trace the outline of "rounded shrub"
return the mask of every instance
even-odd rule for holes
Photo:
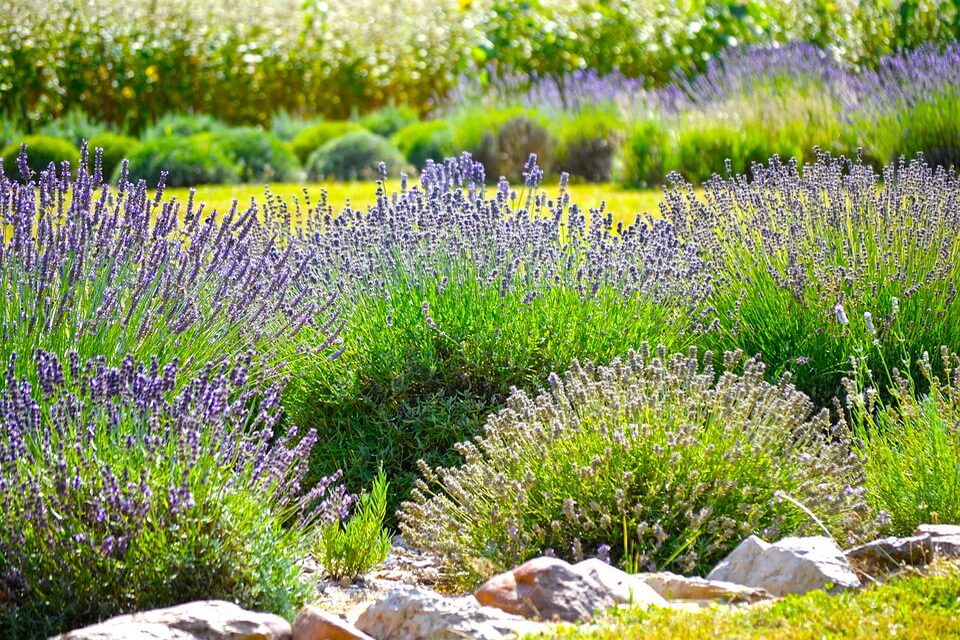
[[[359,124],[368,130],[378,135],[388,138],[401,129],[419,121],[419,115],[417,111],[408,105],[395,106],[391,105],[367,114],[359,119]]]
[[[143,131],[141,137],[144,141],[162,138],[187,137],[197,134],[218,131],[226,127],[224,123],[210,115],[189,113],[167,113],[161,117],[152,125]]]
[[[311,154],[329,141],[353,132],[362,131],[363,127],[356,123],[345,121],[328,121],[315,124],[306,128],[296,135],[291,142],[291,147],[300,162],[305,165]]]
[[[617,172],[617,182],[627,188],[649,188],[662,183],[669,171],[666,165],[666,157],[669,151],[670,138],[664,123],[657,118],[648,118],[632,124],[629,134],[621,149]]]
[[[421,122],[416,122],[401,129],[394,134],[391,141],[403,154],[407,160],[419,170],[423,169],[428,159],[438,162],[454,153],[452,128],[446,120],[430,120]]]
[[[496,163],[491,177],[503,176],[515,183],[523,183],[522,171],[525,163],[531,154],[536,154],[538,163],[545,171],[549,171],[554,164],[556,142],[543,123],[536,117],[525,115],[509,119],[501,126],[496,136],[495,153]]]
[[[103,132],[90,139],[89,146],[91,153],[91,163],[94,156],[94,150],[98,148],[102,149],[102,173],[104,178],[108,180],[112,177],[124,158],[129,158],[141,145],[140,141],[132,137],[110,132]]]
[[[27,164],[34,174],[38,174],[45,170],[52,162],[58,165],[64,161],[69,161],[74,168],[79,161],[80,152],[76,146],[64,139],[43,135],[32,135],[18,139],[4,148],[0,153],[4,169],[8,176],[18,176],[25,182],[29,177],[20,175],[18,163],[18,159],[23,144],[27,144]]]
[[[167,172],[166,186],[182,187],[208,183],[233,183],[238,181],[240,176],[240,168],[216,143],[212,137],[204,135],[181,137],[149,139],[130,155],[128,167],[130,180],[144,179],[150,184],[155,184],[160,180],[161,172]]]
[[[463,466],[435,469],[422,465],[423,479],[399,513],[404,539],[440,555],[451,572],[471,583],[532,557],[550,552],[573,561],[592,554],[606,555],[629,570],[667,570],[703,574],[749,534],[772,538],[819,528],[789,497],[805,505],[836,535],[857,530],[864,511],[860,472],[840,431],[831,429],[826,410],[814,415],[814,405],[785,378],[775,385],[764,380],[764,366],[754,358],[740,366],[741,353],[726,353],[717,371],[708,352],[701,363],[694,349],[689,355],[653,355],[642,349],[603,367],[573,365],[565,378],[552,374],[549,389],[535,398],[517,390],[504,410],[488,419],[484,437],[458,445]]]
[[[586,110],[578,113],[563,123],[560,129],[555,169],[590,182],[608,182],[612,175],[614,160],[622,142],[622,133],[624,126],[622,120],[616,113],[594,110]]]
[[[215,143],[224,153],[229,158],[239,166],[242,180],[246,182],[255,181],[289,181],[295,178],[299,168],[297,160],[289,146],[269,133],[254,127],[229,128],[210,136],[215,136]]]
[[[309,181],[320,181],[330,178],[341,180],[373,180],[378,178],[380,162],[385,162],[388,168],[396,174],[402,171],[412,171],[399,151],[386,139],[366,131],[356,131],[330,141],[313,153],[308,160],[306,169]]]
[[[50,122],[41,128],[39,133],[68,140],[79,148],[83,141],[88,141],[107,130],[107,126],[103,123],[92,118],[85,112],[79,109],[73,109],[64,115]]]
[[[323,118],[318,116],[309,118],[296,115],[291,113],[284,109],[280,109],[271,117],[270,128],[271,133],[281,140],[288,142],[305,129],[318,123],[322,122]]]

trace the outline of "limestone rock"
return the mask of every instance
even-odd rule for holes
[[[777,597],[792,593],[802,594],[815,589],[828,588],[833,591],[859,587],[860,582],[843,553],[832,539],[824,536],[796,537],[785,538],[774,544],[770,544],[755,536],[751,536],[745,540],[708,574],[707,579],[724,581],[764,589]]]
[[[532,634],[544,632],[548,627],[507,613],[496,608],[483,606],[472,596],[457,598],[446,598],[430,590],[418,587],[406,586],[392,591],[365,610],[358,618],[355,627],[377,640],[462,640],[467,637],[476,640],[499,640],[512,637],[516,634]]]
[[[57,636],[55,640],[291,640],[291,626],[287,621],[277,615],[247,611],[234,604],[223,601],[198,601],[176,606],[115,617],[98,624]]]
[[[717,601],[727,603],[753,603],[773,599],[773,595],[764,589],[746,586],[724,581],[710,580],[699,577],[687,577],[668,572],[660,572],[647,574],[638,574],[639,578],[661,596],[669,600],[704,601]]]
[[[932,537],[937,537],[960,536],[960,525],[948,524],[921,524],[915,529],[914,536],[925,535],[929,535]]]
[[[875,576],[884,574],[906,566],[915,566],[925,564],[931,561],[933,557],[932,540],[930,535],[925,534],[916,536],[903,538],[893,537],[878,539],[850,549],[845,552],[846,557],[857,570],[869,576]]]
[[[541,557],[533,559],[506,573],[493,577],[475,592],[476,599],[482,604],[529,618],[556,619],[571,622],[589,620],[596,611],[603,611],[614,606],[615,600],[607,588],[585,573],[579,573],[568,563],[557,558]]]
[[[928,524],[918,526],[915,535],[929,535],[931,539],[931,547],[932,553],[935,558],[946,559],[953,559],[960,558],[960,525],[949,525]]]
[[[325,612],[316,607],[307,605],[298,612],[292,628],[292,640],[374,640],[369,636],[352,625],[336,616]]]
[[[592,579],[605,588],[617,604],[631,604],[635,606],[667,606],[666,600],[639,576],[629,574],[606,563],[596,558],[592,558],[573,565],[573,570]]]

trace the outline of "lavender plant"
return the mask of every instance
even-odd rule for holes
[[[73,350],[64,359],[39,349],[34,359],[34,381],[16,375],[16,355],[11,356],[0,395],[0,508],[4,514],[0,522],[0,627],[5,637],[43,637],[116,614],[197,599],[220,598],[289,615],[309,594],[298,565],[316,528],[344,517],[351,500],[334,474],[308,491],[303,483],[308,453],[317,433],[275,435],[280,416],[278,387],[263,389],[250,370],[250,356],[204,365],[200,373],[187,380],[177,364],[141,363],[130,355],[114,367],[102,356],[85,361]]]
[[[482,167],[467,157],[426,166],[418,186],[407,186],[388,196],[381,185],[377,203],[364,212],[348,209],[334,217],[323,202],[313,206],[301,230],[316,261],[311,270],[317,279],[338,285],[345,309],[344,352],[335,362],[314,360],[291,382],[286,405],[295,423],[317,428],[316,469],[320,476],[342,466],[352,487],[369,484],[382,461],[395,489],[390,507],[409,492],[419,457],[436,464],[453,462],[452,445],[481,431],[483,415],[503,404],[513,386],[527,388],[544,383],[549,371],[566,368],[577,357],[607,361],[646,339],[658,339],[674,347],[687,341],[700,329],[698,312],[711,286],[705,263],[679,242],[671,225],[650,219],[615,227],[604,207],[587,213],[571,202],[562,179],[559,193],[551,198],[539,189],[540,171],[533,160],[525,166],[527,186],[515,191],[505,181],[489,193],[484,185]]]
[[[786,376],[775,385],[764,381],[764,366],[756,359],[743,360],[741,352],[727,352],[716,369],[710,352],[704,355],[702,367],[696,350],[668,357],[664,348],[653,354],[645,347],[603,367],[574,363],[565,378],[551,374],[548,388],[535,397],[515,390],[506,408],[489,418],[483,437],[457,444],[462,466],[434,469],[421,461],[422,478],[399,514],[404,539],[441,555],[451,578],[472,583],[532,556],[549,552],[572,560],[598,552],[631,569],[668,569],[684,572],[703,572],[750,533],[773,538],[811,528],[812,522],[791,502],[778,499],[781,492],[805,504],[838,535],[861,531],[866,510],[862,500],[861,475],[842,431],[833,431],[825,411],[816,414],[812,403]]]
[[[960,257],[960,181],[955,174],[917,160],[890,165],[880,175],[863,162],[824,155],[806,166],[773,158],[768,165],[753,167],[753,181],[741,175],[709,180],[700,196],[691,185],[679,182],[666,192],[662,213],[675,227],[678,238],[713,266],[715,277],[711,306],[715,331],[705,334],[705,343],[739,348],[750,354],[762,354],[775,373],[793,368],[800,387],[824,404],[839,391],[849,356],[864,353],[872,370],[883,371],[883,361],[896,362],[902,352],[919,353],[937,349],[940,344],[960,344],[960,325],[953,321],[960,312],[955,265]]]

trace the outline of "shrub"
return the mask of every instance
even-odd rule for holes
[[[106,366],[103,357],[83,363],[75,352],[63,360],[41,350],[36,355],[36,387],[8,373],[2,390],[3,434],[0,438],[0,488],[5,516],[0,524],[1,571],[4,599],[0,622],[5,637],[45,637],[122,613],[208,598],[231,600],[249,608],[267,609],[289,616],[310,595],[298,563],[306,549],[303,539],[315,526],[343,517],[350,499],[332,477],[316,491],[301,493],[300,483],[315,433],[274,439],[273,429],[279,417],[278,389],[268,390],[255,405],[245,363],[209,363],[202,374],[187,381],[174,365],[145,365],[127,357],[119,367]]]
[[[291,147],[300,162],[305,166],[311,154],[328,142],[354,132],[361,131],[362,127],[356,123],[341,121],[332,121],[330,122],[320,122],[305,129],[295,136],[291,142]]]
[[[24,136],[23,129],[17,121],[11,118],[4,117],[0,117],[0,149],[4,148],[16,141]]]
[[[346,522],[338,519],[321,530],[315,554],[327,575],[335,579],[345,578],[358,578],[386,560],[392,545],[390,533],[384,526],[389,485],[382,470],[373,483],[371,492],[361,496],[354,512]]]
[[[162,116],[144,131],[141,136],[144,141],[149,141],[157,139],[184,138],[203,133],[217,132],[226,127],[223,123],[210,115],[199,113],[169,113]]]
[[[31,177],[22,173],[23,166],[18,161],[23,145],[27,145],[26,165],[32,173],[39,174],[46,170],[51,163],[59,165],[64,162],[69,162],[75,166],[80,157],[80,151],[68,141],[63,139],[40,135],[32,135],[20,139],[12,143],[0,151],[0,158],[3,164],[4,170],[10,176],[18,175],[26,183]]]
[[[701,367],[695,349],[687,356],[652,356],[643,349],[603,367],[573,365],[564,379],[552,374],[549,389],[534,399],[519,390],[511,396],[508,407],[489,419],[483,438],[457,445],[464,465],[434,470],[422,463],[423,479],[399,513],[404,539],[440,555],[447,568],[472,582],[546,552],[574,560],[599,550],[629,568],[704,573],[749,534],[773,538],[814,528],[807,514],[779,496],[785,494],[808,505],[837,534],[849,532],[865,509],[860,501],[859,474],[840,431],[831,431],[826,410],[813,416],[813,404],[785,378],[775,385],[764,381],[764,366],[752,358],[736,373],[741,353],[725,353],[722,369],[716,372],[708,352]]]
[[[268,133],[256,128],[244,127],[227,129],[214,135],[213,140],[229,159],[239,166],[241,181],[252,182],[289,181],[295,179],[298,171],[297,160],[289,146]]]
[[[305,129],[321,122],[323,118],[319,116],[308,118],[292,114],[285,109],[281,109],[272,115],[270,129],[272,134],[282,141],[289,142]]]
[[[79,148],[84,141],[90,141],[107,130],[107,126],[103,123],[95,120],[81,110],[73,109],[63,116],[52,121],[39,129],[39,134],[65,139]]]
[[[415,123],[419,120],[419,114],[415,109],[407,105],[402,105],[398,107],[392,106],[382,108],[362,116],[359,120],[360,125],[371,132],[388,139],[401,129]]]
[[[165,184],[172,187],[183,187],[209,183],[233,183],[239,181],[241,169],[224,151],[210,135],[196,135],[187,137],[156,138],[148,139],[130,155],[128,167],[130,180],[145,180],[151,185],[159,183],[162,172],[166,174]]]
[[[308,160],[306,168],[309,181],[322,181],[329,178],[340,180],[375,180],[380,174],[379,164],[384,163],[395,172],[412,171],[399,151],[386,138],[364,131],[356,131],[330,141],[315,151]]]
[[[668,133],[664,125],[659,119],[651,117],[631,124],[629,135],[622,149],[622,157],[618,174],[618,183],[628,188],[648,188],[663,182],[668,172],[666,166],[669,141]]]
[[[614,159],[622,141],[621,137],[624,124],[618,114],[606,111],[591,110],[580,112],[565,121],[560,129],[557,153],[556,169],[591,182],[607,182],[611,179]]]
[[[889,399],[881,402],[877,386],[887,381],[883,378],[858,383],[852,377],[847,380],[848,406],[851,411],[857,452],[865,468],[867,500],[871,507],[883,515],[887,530],[896,535],[911,535],[918,525],[932,522],[960,524],[960,379],[960,358],[943,346],[941,353],[942,378],[934,374],[934,365],[924,353],[917,366],[928,389],[923,393],[908,373],[893,369]]]
[[[343,467],[349,488],[368,486],[381,463],[393,485],[389,513],[409,494],[419,457],[433,464],[453,464],[453,444],[480,433],[483,414],[502,406],[513,386],[526,388],[543,383],[551,370],[565,369],[576,356],[608,361],[644,339],[661,339],[673,346],[683,345],[683,331],[694,324],[707,284],[703,279],[704,267],[679,245],[669,225],[638,220],[633,226],[614,226],[604,210],[586,214],[561,192],[555,199],[535,192],[536,184],[513,196],[506,183],[489,195],[479,191],[483,170],[473,162],[449,160],[441,165],[427,165],[418,186],[382,198],[367,212],[350,211],[331,219],[322,205],[312,211],[310,226],[316,273],[342,290],[345,319],[343,354],[335,361],[313,363],[292,380],[284,403],[294,423],[317,428],[320,437],[314,457],[314,475],[327,475],[329,466]]]
[[[550,170],[554,162],[555,140],[542,123],[530,117],[523,116],[510,119],[501,126],[497,134],[495,147],[496,163],[494,170],[490,171],[491,176],[504,176],[514,182],[522,182],[524,178],[521,172],[524,162],[531,154],[535,154],[538,162],[546,171]]]
[[[794,369],[799,387],[825,405],[840,389],[849,356],[867,352],[870,370],[882,371],[884,362],[896,362],[901,352],[918,353],[936,350],[940,344],[960,344],[960,324],[950,321],[960,313],[955,265],[960,257],[959,178],[942,170],[936,172],[919,160],[888,167],[881,176],[864,163],[822,155],[816,162],[802,166],[773,159],[768,166],[755,166],[751,182],[740,176],[713,179],[704,184],[704,195],[698,198],[689,184],[677,184],[667,192],[663,217],[676,226],[678,235],[716,269],[712,299],[714,329],[701,337],[705,344],[740,348],[746,352],[762,354],[774,373]]]
[[[114,175],[117,167],[121,164],[123,159],[130,157],[141,145],[140,141],[128,136],[107,132],[103,132],[92,137],[89,141],[89,149],[102,149],[102,175],[108,178]]]
[[[452,127],[444,120],[430,120],[416,123],[405,126],[394,134],[391,141],[401,152],[409,163],[413,165],[418,171],[424,168],[428,160],[433,160],[438,162],[454,153]]]

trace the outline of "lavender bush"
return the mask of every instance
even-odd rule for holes
[[[34,381],[16,375],[16,355],[11,357],[0,395],[0,507],[4,513],[0,525],[0,625],[5,637],[43,637],[120,613],[197,599],[220,598],[289,615],[308,593],[297,564],[315,527],[343,517],[351,499],[333,475],[309,490],[303,486],[307,455],[317,433],[275,435],[279,415],[279,388],[262,389],[251,376],[249,357],[203,365],[201,373],[187,379],[176,364],[140,363],[130,355],[113,367],[101,356],[85,361],[73,350],[63,359],[41,349],[33,359]]]
[[[814,528],[813,522],[793,502],[779,499],[782,493],[808,506],[837,535],[863,531],[865,514],[859,469],[842,432],[832,430],[825,412],[815,413],[813,404],[785,376],[777,385],[764,381],[764,366],[754,358],[741,365],[742,353],[726,353],[717,370],[708,352],[701,363],[695,348],[687,355],[650,354],[645,347],[603,367],[574,364],[564,379],[551,374],[549,389],[534,397],[516,390],[505,409],[490,417],[483,437],[457,445],[463,465],[435,470],[421,462],[423,477],[399,514],[404,539],[441,555],[451,579],[472,583],[535,555],[551,552],[571,560],[599,552],[631,570],[660,569],[702,573],[749,534],[777,537]]]

